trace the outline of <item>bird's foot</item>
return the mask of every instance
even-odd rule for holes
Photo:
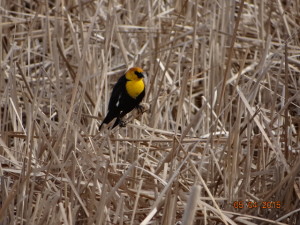
[[[136,108],[138,112],[138,114],[142,114],[145,110],[145,107],[143,105],[139,105],[137,106],[136,107]]]
[[[121,120],[120,119],[119,126],[122,127],[126,127],[127,123],[125,121]]]

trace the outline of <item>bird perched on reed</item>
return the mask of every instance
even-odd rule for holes
[[[143,70],[138,67],[131,68],[121,77],[119,79],[115,85],[112,92],[108,107],[108,112],[102,123],[99,128],[100,131],[103,124],[109,124],[112,120],[116,118],[116,120],[113,125],[112,128],[116,127],[117,125],[126,126],[122,120],[124,116],[135,108],[139,108],[139,105],[145,95],[145,87]]]

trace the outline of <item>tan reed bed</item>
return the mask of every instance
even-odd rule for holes
[[[207,1],[201,0],[113,1],[51,1],[17,1],[1,0],[0,5],[1,68],[0,88],[0,224],[193,224],[299,224],[300,218],[299,159],[300,88],[299,1],[231,1],[227,0]],[[142,115],[129,115],[127,127],[99,133],[98,126],[106,112],[112,86],[121,74],[132,66],[141,66],[147,73],[147,93],[143,103],[150,108]]]

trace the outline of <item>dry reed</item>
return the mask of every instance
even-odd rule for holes
[[[227,0],[207,1],[202,0],[112,1],[52,1],[14,1],[2,0],[0,4],[1,69],[0,90],[0,224],[300,224],[300,187],[299,132],[300,114],[299,1],[242,1]],[[132,66],[141,66],[147,73],[147,93],[144,102],[151,107],[140,118],[129,114],[127,127],[98,133],[98,125],[106,112],[112,86],[121,74]]]

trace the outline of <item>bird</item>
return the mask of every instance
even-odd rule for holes
[[[124,75],[120,77],[116,84],[114,85],[108,106],[108,112],[103,121],[99,127],[100,131],[104,123],[105,124],[109,124],[112,120],[116,118],[116,120],[113,125],[111,129],[119,125],[122,126],[126,126],[122,119],[126,114],[130,112],[135,108],[139,109],[141,107],[140,104],[145,95],[144,71],[139,67],[133,67],[128,70]]]

